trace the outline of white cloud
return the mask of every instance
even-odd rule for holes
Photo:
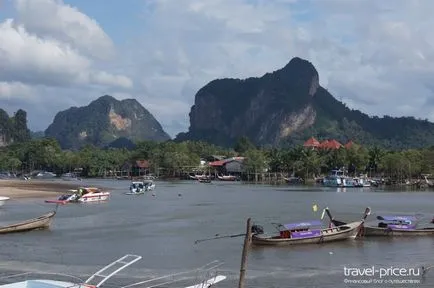
[[[18,82],[0,82],[0,101],[5,100],[9,100],[12,98],[16,98],[27,101],[30,100],[32,93],[32,89],[28,86]]]
[[[58,0],[16,0],[18,18],[3,22],[0,27],[0,62],[8,64],[0,69],[0,83],[23,83],[29,87],[44,85],[57,88],[43,89],[39,87],[34,95],[55,94],[50,99],[70,97],[80,91],[80,97],[75,100],[55,100],[57,107],[67,108],[71,101],[84,106],[102,94],[129,95],[138,99],[173,135],[188,128],[188,113],[198,89],[215,78],[260,76],[284,66],[292,57],[297,56],[310,60],[319,71],[320,81],[337,99],[341,99],[351,107],[373,115],[391,114],[397,116],[412,115],[433,120],[434,90],[434,20],[431,15],[434,8],[434,2],[410,0],[316,0],[187,0],[183,1],[161,0],[148,0],[143,2],[145,10],[140,27],[130,26],[137,35],[130,46],[118,52],[121,57],[109,58],[121,47],[116,47],[98,23],[82,12]],[[0,91],[0,98],[13,97],[19,88],[5,88]],[[131,16],[117,10],[119,22]],[[102,65],[101,59],[106,59],[114,65]],[[100,68],[116,66],[117,70]]]
[[[12,106],[27,109],[31,126],[45,129],[52,120],[56,112],[67,108],[72,103],[83,105],[98,96],[112,92],[131,89],[133,85],[132,80],[121,73],[117,73],[101,68],[108,66],[115,60],[107,57],[113,56],[114,48],[111,40],[96,22],[76,9],[58,0],[15,0],[15,6],[18,17],[0,20],[0,107],[10,111]],[[72,93],[82,89],[87,92],[80,91],[81,95]],[[75,103],[75,99],[80,100],[79,103]]]
[[[92,56],[105,59],[113,55],[114,51],[113,43],[109,37],[94,19],[92,19],[80,11],[76,8],[62,2],[62,0],[16,0],[15,2],[18,15],[18,21],[24,25],[30,33],[35,33],[44,37],[48,37],[68,43],[86,53]]]

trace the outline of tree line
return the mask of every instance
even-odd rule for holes
[[[169,141],[160,143],[148,141],[137,142],[134,149],[116,148],[99,148],[88,145],[76,151],[62,150],[58,142],[51,138],[34,139],[0,148],[0,171],[8,171],[18,173],[28,173],[35,170],[51,171],[57,174],[71,172],[78,168],[82,168],[82,176],[87,177],[101,176],[107,170],[118,171],[126,163],[133,163],[137,160],[149,160],[149,173],[157,173],[161,176],[171,176],[178,175],[182,172],[203,171],[207,169],[200,166],[200,160],[211,155],[220,155],[225,157],[244,156],[244,170],[248,173],[280,173],[297,176],[307,179],[326,173],[333,169],[346,169],[350,175],[365,173],[374,176],[392,177],[398,179],[419,177],[424,174],[434,173],[434,147],[396,151],[390,151],[377,147],[366,147],[355,144],[351,147],[334,150],[317,150],[300,146],[291,148],[270,148],[256,147],[247,138],[243,137],[231,148],[224,148],[199,141],[187,141],[179,142]]]

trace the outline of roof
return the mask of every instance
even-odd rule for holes
[[[376,218],[380,220],[391,221],[415,221],[418,219],[416,218],[418,217],[409,215],[407,216],[399,216],[395,215],[389,216],[390,215],[386,216],[379,216]]]
[[[355,143],[351,140],[345,144],[344,147],[347,149],[351,148],[354,144]]]
[[[284,224],[283,226],[287,229],[290,230],[295,229],[306,228],[314,226],[322,226],[322,222],[318,220],[311,220],[313,221],[308,221],[297,223]]]
[[[343,145],[339,142],[337,140],[333,139],[324,140],[321,144],[318,140],[313,137],[311,137],[302,145],[305,147],[315,147],[321,149],[338,149],[343,147],[347,149],[351,148],[352,146],[356,144],[352,140],[348,141],[345,145]]]
[[[316,139],[313,137],[309,138],[303,145],[305,147],[318,147],[320,144],[320,142]]]
[[[142,168],[149,168],[149,161],[147,160],[138,160],[135,162],[137,167]]]
[[[238,161],[240,162],[244,160],[246,158],[242,157],[234,157],[230,158],[222,160],[211,162],[210,161],[209,165],[215,167],[219,167],[225,165],[227,163],[234,161]]]
[[[320,144],[319,148],[328,149],[338,149],[342,147],[342,144],[337,141],[338,140],[332,139],[330,140],[326,140]]]

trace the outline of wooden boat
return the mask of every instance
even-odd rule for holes
[[[82,280],[76,277],[65,274],[53,274],[60,276],[68,276],[72,278],[71,282],[45,279],[40,279],[21,281],[3,285],[0,285],[0,288],[69,288],[73,287],[80,288],[100,288],[108,280],[127,267],[140,260],[142,256],[128,254],[124,256],[106,266],[92,275],[85,281]],[[119,288],[127,288],[137,286],[144,288],[158,287],[165,286],[172,283],[178,282],[181,280],[176,280],[166,281],[160,284],[155,284],[155,280],[165,280],[165,279],[184,274],[189,273],[197,272],[197,270],[193,270],[154,278],[121,287]],[[209,288],[215,284],[226,279],[226,276],[218,275],[193,286],[189,286],[184,288]],[[29,278],[28,273],[20,273],[15,275],[7,276],[7,278],[27,276],[25,278]],[[154,284],[149,285],[152,281]],[[145,286],[144,284],[149,284]]]
[[[52,212],[47,213],[36,218],[17,223],[4,226],[0,227],[0,234],[1,234],[30,231],[30,230],[47,229],[51,224],[51,222],[56,213],[56,211],[52,211]]]
[[[348,223],[335,220],[331,215],[328,208],[324,209],[330,219],[331,224],[329,228],[319,228],[322,226],[322,222],[317,220],[297,223],[285,224],[279,224],[279,234],[275,235],[265,235],[261,226],[255,225],[252,226],[252,244],[257,245],[272,245],[277,246],[299,244],[319,244],[327,242],[340,241],[357,237],[362,227],[365,220],[370,213],[370,208],[368,207],[365,211],[363,218],[359,221]]]
[[[377,220],[379,220],[378,226],[365,226],[364,228],[363,235],[367,237],[376,236],[430,236],[428,235],[434,236],[434,226],[428,227],[420,227],[418,224],[418,217],[409,215],[411,216],[377,216]]]
[[[212,180],[210,179],[198,179],[198,182],[203,183],[212,183]]]
[[[197,174],[193,176],[189,175],[190,178],[194,180],[198,180],[211,179],[210,175],[203,174],[201,175]]]
[[[237,177],[232,175],[221,175],[223,176],[217,175],[218,179],[224,181],[236,181],[237,179]]]

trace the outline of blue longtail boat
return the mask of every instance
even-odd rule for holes
[[[320,244],[322,243],[346,240],[352,238],[356,238],[360,232],[367,217],[370,213],[370,207],[366,208],[362,220],[349,223],[334,220],[327,207],[325,211],[329,217],[332,224],[327,228],[322,228],[322,222],[317,220],[311,221],[303,221],[303,222],[279,225],[279,233],[274,235],[268,235],[263,233],[263,229],[258,225],[252,225],[252,244],[257,245],[272,245],[277,246],[299,244]]]
[[[418,217],[411,215],[392,215],[390,216],[377,216],[378,222],[376,226],[365,226],[363,234],[368,237],[371,236],[427,236],[431,235],[434,236],[434,227],[431,223],[429,227],[422,227],[419,223],[420,219]]]

